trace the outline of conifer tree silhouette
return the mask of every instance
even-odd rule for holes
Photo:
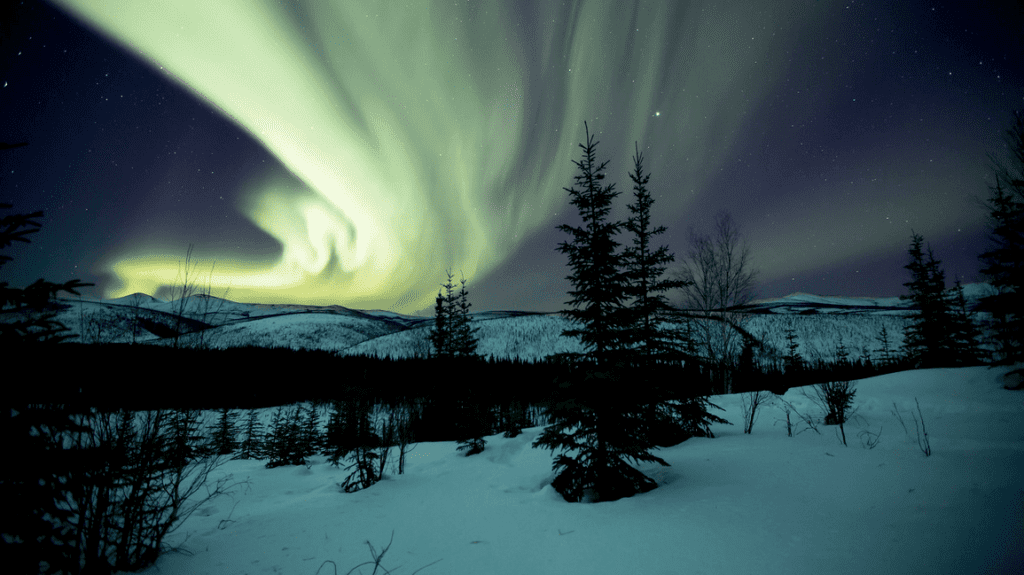
[[[624,461],[652,461],[667,465],[664,460],[649,453],[653,446],[642,398],[624,392],[624,377],[630,365],[628,343],[629,315],[623,304],[629,280],[621,270],[622,259],[614,236],[625,224],[608,219],[613,199],[618,195],[613,184],[602,185],[606,163],[597,164],[596,143],[585,122],[586,138],[581,160],[574,162],[578,169],[573,187],[565,188],[582,219],[582,226],[561,225],[557,228],[569,234],[572,239],[559,245],[558,250],[567,255],[571,273],[570,308],[562,313],[575,324],[563,332],[565,336],[578,338],[586,352],[556,355],[554,360],[563,366],[561,397],[547,410],[551,423],[534,442],[534,446],[561,452],[552,465],[557,474],[551,485],[568,501],[578,502],[590,498],[600,501],[610,501],[653,489],[657,484]]]
[[[984,309],[992,313],[995,320],[996,335],[999,346],[997,364],[1009,365],[1024,362],[1024,275],[1021,271],[1024,267],[1024,109],[1013,112],[1013,123],[1006,133],[1006,140],[1010,154],[1008,161],[992,157],[995,174],[995,182],[988,202],[991,225],[991,242],[989,248],[979,256],[984,266],[981,272],[996,289],[997,293],[982,300]]]

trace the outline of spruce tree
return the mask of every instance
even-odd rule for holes
[[[630,394],[624,376],[629,366],[627,329],[629,321],[623,306],[628,282],[621,270],[621,260],[615,235],[624,224],[609,219],[612,201],[618,195],[613,184],[602,186],[607,162],[596,164],[596,143],[585,123],[586,139],[581,160],[572,162],[578,167],[574,187],[565,188],[582,219],[582,226],[561,225],[557,228],[569,234],[572,240],[559,244],[558,251],[567,255],[571,273],[570,308],[562,313],[574,326],[563,331],[564,336],[578,338],[586,352],[556,355],[553,360],[562,367],[561,398],[547,410],[551,423],[532,445],[561,452],[552,465],[557,475],[552,485],[567,501],[581,501],[588,495],[600,501],[608,501],[654,489],[656,483],[629,465],[625,460],[667,462],[649,453],[653,447],[642,399]]]
[[[886,326],[883,325],[881,331],[877,340],[881,346],[878,351],[880,352],[882,365],[888,365],[893,363],[892,345],[889,336]]]
[[[678,365],[687,358],[679,343],[682,334],[679,330],[669,331],[665,326],[672,311],[665,293],[684,287],[685,281],[665,278],[666,271],[675,258],[666,246],[654,247],[652,243],[655,237],[667,231],[665,226],[651,227],[651,211],[654,201],[647,187],[651,175],[644,172],[643,156],[635,142],[634,170],[628,174],[633,183],[633,202],[627,206],[631,214],[623,226],[632,236],[632,243],[623,250],[623,269],[627,284],[629,330],[625,342],[633,350],[634,360],[633,385],[647,396],[640,399],[654,428],[652,441],[661,446],[675,445],[685,439],[681,415],[673,408],[681,403],[667,401],[669,380],[663,375],[665,366]],[[687,382],[691,388],[694,382]]]
[[[787,348],[788,352],[784,359],[785,371],[788,375],[793,375],[800,372],[804,368],[804,363],[802,358],[798,352],[799,346],[794,328],[788,328],[786,331]]]
[[[176,409],[171,412],[168,426],[166,431],[169,457],[171,466],[177,468],[183,468],[191,461],[205,457],[213,451],[206,436],[202,432],[201,411],[189,409]]]
[[[351,493],[371,486],[381,479],[378,463],[380,456],[378,452],[382,446],[382,439],[377,433],[371,418],[373,403],[366,395],[345,399],[344,406],[346,425],[350,434],[341,450],[353,461],[345,468],[351,472],[341,484],[344,491]]]
[[[443,358],[452,358],[456,353],[456,331],[461,320],[458,311],[458,302],[454,287],[452,270],[446,270],[447,278],[446,283],[441,286],[436,299],[435,310],[435,325],[429,336],[432,345],[434,357]]]
[[[285,463],[292,465],[305,465],[308,447],[305,443],[306,436],[303,432],[303,410],[298,406],[294,406],[291,410],[286,427],[286,448],[282,453],[287,456]]]
[[[510,398],[504,398],[499,405],[499,431],[503,431],[503,437],[508,438],[512,438],[516,437],[522,433],[522,429],[531,425],[527,411],[527,406],[522,400],[512,397]]]
[[[331,410],[328,420],[322,453],[327,456],[328,462],[334,466],[338,466],[340,461],[347,455],[344,445],[344,441],[346,436],[346,421],[344,409],[342,402],[338,400],[334,400],[331,404]]]
[[[251,408],[248,412],[245,426],[243,434],[243,439],[239,447],[239,459],[259,459],[263,457],[264,450],[262,434],[263,426],[259,419],[259,415],[258,411]]]
[[[429,332],[428,338],[431,344],[433,357],[443,357],[447,356],[449,348],[448,342],[449,338],[448,333],[449,331],[444,298],[439,290],[435,300],[435,307],[434,326]]]
[[[218,420],[212,431],[211,436],[212,444],[214,452],[219,455],[229,455],[233,453],[237,447],[236,434],[236,423],[237,415],[232,409],[226,408],[220,408]]]
[[[836,362],[835,360],[836,369],[842,374],[848,371],[851,366],[850,364],[849,353],[847,349],[840,338],[836,350]]]
[[[911,291],[900,298],[913,304],[914,312],[906,332],[905,347],[907,354],[914,360],[918,367],[936,367],[948,363],[953,350],[951,335],[952,322],[951,311],[951,301],[945,290],[944,273],[929,247],[926,257],[922,247],[923,237],[919,234],[913,232],[911,245],[909,249],[910,261],[905,267],[911,274],[911,281],[903,284]]]
[[[300,440],[297,447],[296,459],[301,458],[304,462],[310,457],[320,452],[322,445],[322,438],[319,426],[319,413],[317,408],[311,401],[302,412],[301,420],[301,428],[299,431]]]
[[[972,313],[968,310],[966,300],[960,280],[956,278],[953,299],[951,330],[951,340],[953,347],[952,360],[958,365],[970,366],[979,364],[981,360],[981,351],[978,345],[978,341],[980,337],[980,331],[975,322]]]
[[[989,248],[979,256],[984,266],[981,272],[996,289],[998,293],[983,299],[983,309],[992,313],[995,323],[996,339],[999,345],[997,364],[1008,365],[1024,362],[1024,110],[1014,112],[1014,123],[1006,133],[1006,141],[1010,154],[1008,161],[992,158],[995,169],[995,185],[991,188],[992,194],[988,200],[991,231]]]
[[[56,381],[41,375],[42,359],[55,353],[37,346],[41,343],[57,343],[71,337],[48,305],[61,291],[78,295],[77,288],[92,286],[76,279],[59,284],[40,279],[23,289],[13,288],[5,281],[0,281],[0,310],[11,317],[0,323],[0,345],[5,352],[0,357],[0,372],[5,383],[5,402],[0,408],[0,434],[4,438],[0,451],[5,468],[0,475],[0,499],[4,502],[0,517],[0,549],[5,570],[11,573],[78,572],[80,565],[79,535],[71,526],[76,512],[65,504],[72,498],[75,478],[104,460],[95,450],[69,450],[65,444],[64,437],[90,432],[83,422],[95,415],[95,409],[82,405],[70,390],[80,390],[81,381]],[[4,214],[0,219],[0,250],[5,250],[16,241],[30,244],[29,235],[41,230],[42,211],[26,214]],[[43,379],[47,385],[50,404],[45,405],[21,398]],[[27,145],[0,143],[0,150],[11,150]],[[13,261],[13,257],[0,254],[0,268]],[[29,312],[23,319],[10,321],[21,312]],[[12,204],[0,203],[0,210],[12,209]]]
[[[654,237],[668,231],[665,226],[651,227],[651,211],[654,201],[646,187],[651,177],[643,171],[643,156],[635,144],[634,171],[628,174],[634,185],[634,202],[628,205],[631,215],[624,225],[625,229],[632,234],[632,245],[624,250],[623,265],[627,286],[627,295],[632,300],[629,306],[629,319],[632,326],[629,343],[635,346],[637,366],[642,369],[657,363],[679,362],[682,358],[674,342],[675,338],[666,332],[662,322],[667,320],[671,309],[665,293],[683,287],[685,282],[664,277],[668,267],[675,259],[666,246],[652,247]]]
[[[279,406],[272,417],[269,437],[266,450],[268,458],[267,467],[272,468],[287,465],[300,465],[305,463],[305,458],[300,456],[300,416],[298,407],[292,407],[285,411],[284,406]]]
[[[487,442],[484,436],[486,433],[482,425],[482,419],[477,415],[480,411],[479,406],[474,404],[469,404],[466,408],[470,418],[465,423],[460,434],[461,438],[457,440],[457,451],[462,452],[468,457],[483,452]]]
[[[490,434],[490,423],[486,407],[480,393],[475,388],[473,383],[462,382],[461,397],[459,401],[458,419],[456,427],[457,433],[457,451],[465,451],[466,457],[484,451],[486,443],[484,436]]]
[[[476,334],[480,328],[472,327],[469,312],[471,305],[468,300],[468,292],[466,288],[466,279],[462,278],[460,282],[461,286],[453,310],[453,318],[451,331],[453,354],[462,357],[471,357],[476,355],[478,340]]]

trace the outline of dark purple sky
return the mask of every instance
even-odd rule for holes
[[[893,296],[902,293],[911,229],[924,235],[951,280],[979,281],[977,255],[985,246],[990,154],[1005,154],[1004,134],[1014,109],[1024,109],[1024,10],[1019,3],[916,2],[665,2],[422,2],[409,9],[364,2],[178,2],[89,9],[72,0],[50,3],[28,0],[0,13],[0,141],[30,145],[0,154],[0,197],[21,212],[44,210],[43,230],[7,253],[17,258],[0,272],[13,285],[78,278],[98,284],[87,295],[112,298],[136,291],[163,294],[191,242],[216,294],[240,301],[333,304],[411,312],[428,308],[446,267],[465,273],[475,310],[512,309],[555,311],[567,300],[566,261],[554,248],[567,237],[555,227],[574,218],[567,195],[586,120],[621,194],[615,216],[625,217],[634,142],[639,142],[651,174],[655,224],[669,226],[661,241],[682,257],[690,228],[707,229],[716,211],[729,210],[750,243],[765,298],[800,291],[820,294]]]

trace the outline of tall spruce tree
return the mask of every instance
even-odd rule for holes
[[[476,334],[480,328],[472,327],[469,312],[470,304],[468,298],[468,292],[466,288],[466,278],[461,278],[460,283],[460,290],[453,304],[452,315],[452,327],[451,331],[453,355],[463,357],[471,357],[476,355],[478,340]]]
[[[574,326],[563,331],[564,336],[578,338],[585,352],[555,355],[555,360],[562,365],[561,397],[548,410],[550,424],[532,445],[561,452],[552,465],[557,475],[551,485],[568,501],[578,502],[588,498],[599,501],[608,501],[654,489],[656,483],[626,463],[625,459],[668,463],[648,452],[653,448],[641,398],[629,392],[630,386],[623,385],[623,376],[628,368],[628,317],[623,305],[628,282],[621,270],[621,258],[615,236],[624,224],[609,219],[613,199],[618,195],[613,184],[601,186],[607,162],[596,164],[596,143],[585,123],[586,139],[581,160],[572,162],[578,167],[574,187],[564,188],[570,195],[570,203],[579,210],[582,226],[561,225],[557,228],[569,234],[572,240],[560,244],[558,250],[568,256],[571,285],[569,307],[563,314]]]
[[[446,357],[450,355],[449,338],[449,332],[450,330],[445,305],[445,300],[440,290],[435,299],[435,307],[434,326],[429,332],[428,336],[431,346],[433,357]]]
[[[456,345],[456,331],[460,329],[461,321],[458,305],[458,297],[455,292],[452,272],[449,268],[446,272],[447,278],[446,283],[442,285],[435,301],[435,325],[429,336],[432,345],[434,357],[445,358],[450,358],[455,356],[457,352]]]
[[[974,319],[974,315],[968,308],[964,290],[958,277],[955,282],[954,294],[952,299],[951,320],[951,341],[953,348],[952,360],[958,365],[978,365],[981,361],[981,351],[978,345],[981,333]]]
[[[625,224],[625,229],[632,234],[632,245],[624,249],[623,266],[627,282],[627,294],[632,300],[629,307],[631,325],[630,343],[636,346],[637,367],[645,368],[655,363],[676,362],[681,360],[674,337],[664,329],[663,324],[671,310],[665,292],[685,286],[685,281],[664,278],[667,268],[675,259],[666,246],[653,247],[652,242],[654,237],[668,231],[665,226],[652,227],[650,214],[654,201],[646,187],[651,177],[643,171],[643,156],[635,143],[634,171],[628,174],[634,185],[634,202],[627,206],[631,214]]]
[[[951,307],[952,303],[945,289],[944,273],[929,247],[926,257],[922,247],[923,237],[919,234],[913,232],[911,245],[908,251],[911,261],[904,267],[911,272],[911,281],[903,284],[910,290],[909,295],[901,295],[901,299],[911,302],[915,309],[911,322],[906,331],[905,346],[907,353],[919,367],[936,367],[949,363],[954,347],[951,336],[952,322]]]
[[[623,227],[632,234],[632,243],[623,251],[623,269],[627,282],[627,295],[631,300],[628,309],[631,329],[627,334],[627,342],[634,351],[634,384],[648,396],[641,400],[653,426],[653,441],[660,446],[675,445],[687,438],[680,413],[675,408],[684,404],[668,401],[668,378],[664,376],[665,366],[681,364],[687,358],[680,345],[681,333],[664,328],[672,311],[665,294],[671,290],[685,287],[686,281],[666,278],[665,273],[675,258],[666,246],[653,247],[653,239],[668,230],[665,226],[651,227],[651,211],[654,201],[647,187],[651,176],[643,171],[643,155],[635,142],[634,171],[628,174],[633,183],[633,202],[627,206],[631,214]]]
[[[1006,131],[1006,141],[1010,157],[1005,161],[993,157],[995,181],[988,203],[991,223],[990,248],[979,256],[984,266],[981,272],[996,289],[997,293],[983,300],[984,309],[992,313],[999,350],[998,364],[1024,363],[1024,110],[1015,111],[1013,125]]]

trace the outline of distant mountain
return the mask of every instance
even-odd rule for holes
[[[741,309],[750,313],[808,313],[812,311],[818,313],[868,313],[905,312],[913,309],[911,303],[896,297],[861,297],[839,296],[821,296],[797,292],[783,297],[757,300]],[[987,283],[963,284],[964,293],[969,309],[975,310],[982,298],[995,293],[995,288]]]
[[[187,322],[177,321],[180,301],[163,301],[141,293],[111,300],[61,299],[57,318],[85,343],[103,342],[172,345],[175,330],[181,329],[185,344],[201,341],[210,347],[224,348],[248,346],[322,350],[340,354],[391,357],[427,356],[430,351],[428,337],[434,318],[407,315],[383,310],[356,310],[340,306],[317,306],[297,304],[250,304],[209,296],[193,296],[186,305]],[[892,346],[902,345],[903,332],[909,321],[911,306],[897,297],[861,297],[829,296],[795,293],[784,297],[758,300],[742,309],[750,314],[745,328],[765,344],[768,356],[786,347],[785,332],[792,329],[798,338],[801,354],[807,360],[829,359],[841,341],[853,357],[868,357],[877,352],[880,330],[886,327]],[[535,361],[559,352],[582,351],[578,341],[561,335],[571,324],[559,315],[520,311],[489,311],[470,314],[474,327],[478,327],[478,353],[486,357]],[[995,291],[989,284],[970,284],[963,286],[970,309],[974,309],[979,299]]]

